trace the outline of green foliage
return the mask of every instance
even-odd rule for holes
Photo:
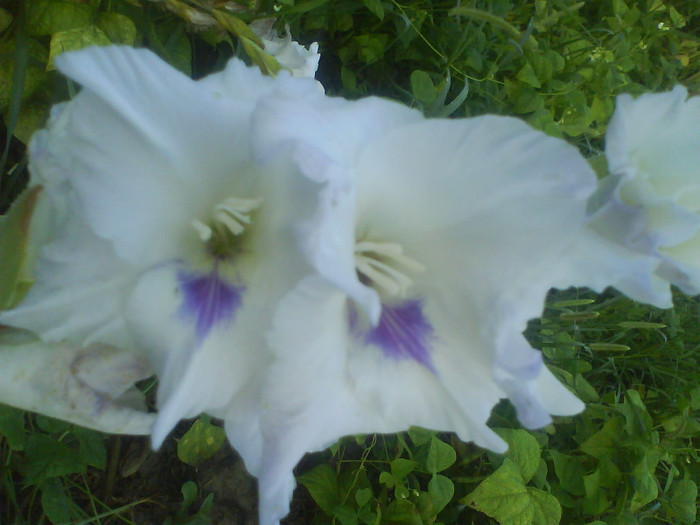
[[[28,420],[22,411],[0,405],[0,452],[3,466],[0,483],[7,493],[7,508],[0,510],[0,518],[15,522],[38,523],[42,515],[51,523],[64,524],[84,519],[87,515],[81,506],[76,503],[76,495],[73,486],[84,486],[84,476],[90,468],[105,470],[107,459],[104,434],[76,427],[66,423],[41,416]],[[13,486],[12,478],[21,475],[22,488],[7,490]]]
[[[196,466],[212,456],[218,451],[226,440],[226,436],[224,430],[218,426],[212,425],[208,416],[204,415],[196,420],[182,438],[178,441],[177,450],[177,456],[183,462],[193,466]]]
[[[404,101],[431,116],[498,114],[518,115],[545,132],[571,140],[585,152],[599,175],[607,171],[601,139],[619,93],[664,90],[679,82],[700,94],[700,42],[694,29],[700,25],[700,3],[686,0],[533,0],[455,1],[405,0],[284,0],[273,2],[234,2],[239,10],[221,9],[222,3],[199,0],[165,0],[159,3],[128,0],[21,0],[0,8],[0,110],[7,132],[0,165],[0,213],[4,213],[26,179],[24,146],[46,117],[48,107],[76,90],[51,68],[57,53],[94,44],[120,43],[148,47],[180,70],[197,78],[222,67],[231,55],[246,56],[270,75],[281,68],[247,25],[252,19],[275,15],[279,28],[289,22],[293,36],[304,44],[320,41],[322,56],[319,78],[329,93],[350,97],[381,95]],[[640,305],[612,293],[596,295],[581,289],[552,292],[542,318],[531,323],[525,335],[544,355],[553,373],[588,405],[578,417],[561,418],[543,431],[530,432],[520,429],[512,407],[504,402],[495,409],[490,423],[511,447],[505,455],[487,453],[452,436],[415,428],[402,435],[345,438],[329,451],[309,457],[297,479],[311,497],[296,504],[290,524],[401,524],[502,523],[626,525],[668,523],[690,525],[697,522],[697,484],[700,479],[700,425],[699,300],[676,293],[674,309],[663,311]],[[111,466],[102,435],[0,406],[1,493],[0,522],[70,523],[118,513],[92,495],[86,478]],[[28,250],[21,230],[32,205],[26,197],[0,222],[0,251],[14,255],[0,261],[0,309],[21,298],[27,280],[22,268]],[[196,466],[220,449],[224,432],[203,417],[178,441],[177,454],[181,461]],[[192,481],[179,481],[175,496],[179,504],[166,524],[205,524],[213,503]]]

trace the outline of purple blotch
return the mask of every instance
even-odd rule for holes
[[[180,310],[182,315],[194,321],[197,340],[201,343],[209,334],[212,329],[217,323],[233,321],[237,309],[241,306],[243,293],[246,288],[234,286],[224,281],[215,269],[209,274],[201,275],[182,271],[178,273],[178,279],[184,298]]]
[[[435,373],[435,369],[430,354],[430,343],[433,338],[433,328],[424,314],[421,301],[417,300],[409,300],[390,305],[382,304],[382,311],[378,325],[370,329],[365,336],[365,342],[379,347],[385,356],[396,360],[413,359]]]

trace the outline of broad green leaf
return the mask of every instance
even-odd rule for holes
[[[53,62],[56,57],[62,53],[68,51],[80,50],[90,46],[97,45],[104,46],[112,44],[106,34],[101,29],[94,25],[87,25],[85,26],[58,32],[53,34],[51,39],[50,46],[49,61],[47,65],[47,70],[54,70]]]
[[[100,12],[96,21],[96,26],[101,29],[110,41],[115,44],[134,45],[137,37],[137,29],[132,20],[128,17],[119,13],[105,12]]]
[[[388,506],[384,514],[382,523],[385,521],[399,523],[402,525],[424,525],[419,512],[414,503],[406,499],[396,499]]]
[[[451,500],[454,495],[454,483],[448,478],[439,474],[434,474],[429,483],[428,487],[428,491],[433,501],[434,508],[433,509],[434,514],[437,515]]]
[[[414,70],[411,75],[410,80],[413,96],[420,102],[426,104],[430,104],[437,98],[437,91],[433,82],[430,76],[427,72],[420,70]]]
[[[373,494],[371,488],[367,487],[357,491],[355,495],[355,499],[359,507],[361,507],[367,504],[370,500]]]
[[[45,481],[41,485],[41,501],[42,509],[51,523],[58,524],[63,524],[72,523],[85,516],[80,509],[66,493],[61,480],[57,478],[53,478]]]
[[[77,427],[73,429],[73,433],[79,442],[79,451],[81,456],[88,465],[101,469],[106,468],[107,454],[105,444],[105,436],[101,433],[93,430]]]
[[[49,478],[78,473],[85,473],[87,466],[79,452],[54,438],[43,434],[33,434],[26,439],[24,461],[19,467],[20,473],[24,475],[26,485],[36,485]]]
[[[409,427],[408,434],[414,446],[418,447],[418,446],[429,443],[435,435],[434,431],[429,430],[419,427]],[[700,387],[698,390],[698,397],[700,400]]]
[[[426,460],[426,470],[430,473],[434,474],[445,470],[454,464],[456,460],[456,452],[451,446],[437,438],[436,436],[432,436]]]
[[[558,500],[552,495],[545,491],[532,487],[527,487],[528,493],[531,499],[531,505],[533,509],[533,513],[531,525],[558,525],[561,519],[562,510]]]
[[[585,489],[583,483],[583,478],[585,474],[585,470],[581,461],[581,458],[564,454],[550,448],[549,453],[553,461],[555,472],[559,480],[561,487],[572,495],[579,496],[585,494]]]
[[[198,418],[178,442],[177,447],[177,455],[180,460],[192,466],[196,466],[215,454],[222,446],[226,438],[225,431],[221,428],[212,424],[205,418]]]
[[[328,464],[321,464],[310,471],[298,477],[298,481],[307,489],[318,506],[329,516],[333,516],[333,509],[338,503],[339,496],[338,491],[338,481],[336,473]]]
[[[508,443],[509,448],[505,456],[509,458],[519,467],[523,481],[527,483],[534,475],[538,468],[540,460],[540,446],[534,436],[525,430],[519,429],[515,430],[509,429],[497,429],[496,432]]]
[[[28,33],[32,36],[46,36],[61,32],[83,27],[89,24],[96,7],[89,2],[83,2],[67,0],[33,0],[27,3],[27,21]]]
[[[594,515],[600,514],[610,506],[610,501],[606,498],[604,493],[601,489],[601,471],[597,468],[591,475],[584,476],[583,480],[586,496],[585,496],[583,508],[586,513]]]
[[[501,525],[527,524],[532,523],[534,512],[531,496],[522,478],[519,466],[507,457],[496,471],[481,482],[474,491],[463,498],[460,502],[468,505],[499,521]]]
[[[357,525],[358,521],[357,514],[353,508],[347,505],[337,505],[333,507],[332,515],[339,521],[341,525]]]
[[[539,80],[531,63],[527,61],[516,76],[517,79],[535,88],[540,88],[541,84]]]
[[[604,425],[602,429],[591,436],[580,446],[580,450],[598,459],[614,454],[619,445],[624,441],[624,423],[621,418],[617,417],[607,421]]]
[[[0,435],[4,436],[11,450],[23,450],[25,442],[24,411],[5,405],[0,405]]]
[[[374,14],[381,20],[385,19],[384,18],[384,8],[380,0],[362,0],[363,4]]]
[[[36,186],[24,192],[14,203],[7,214],[0,218],[0,310],[8,309],[18,303],[31,284],[25,270],[25,263],[29,254],[29,237],[31,221],[42,188]]]
[[[623,405],[618,405],[618,410],[625,416],[625,430],[629,436],[643,435],[650,431],[653,426],[653,421],[646,408],[637,390],[629,389],[626,393],[625,399]]]
[[[697,514],[697,501],[698,491],[696,483],[687,479],[677,480],[673,487],[671,497],[671,506],[676,517],[684,524],[690,525],[696,522]]]
[[[417,462],[415,461],[403,458],[397,458],[392,461],[390,465],[391,473],[394,478],[396,482],[404,480],[408,474],[415,470],[417,466]]]

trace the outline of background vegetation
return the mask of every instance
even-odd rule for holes
[[[489,113],[518,115],[546,133],[568,139],[593,160],[602,153],[602,138],[617,94],[665,90],[680,82],[696,95],[700,88],[700,8],[697,0],[530,0],[526,1],[332,0],[228,1],[221,0],[11,0],[0,4],[0,105],[3,151],[0,160],[0,214],[7,208],[26,182],[26,142],[46,118],[49,105],[68,98],[77,89],[54,71],[51,60],[61,51],[96,44],[117,43],[148,47],[195,79],[223,67],[228,57],[239,56],[273,73],[278,67],[246,24],[255,19],[274,16],[282,32],[287,23],[294,38],[306,44],[318,40],[322,54],[318,77],[329,93],[353,98],[371,94],[398,99],[432,116],[467,116]],[[307,457],[297,470],[300,487],[293,502],[289,524],[472,524],[533,525],[578,524],[613,525],[697,523],[697,484],[700,479],[700,301],[676,292],[672,310],[659,310],[630,301],[611,291],[599,296],[581,288],[551,292],[541,319],[531,321],[525,336],[543,351],[553,371],[587,403],[586,412],[536,432],[522,431],[509,404],[497,405],[490,423],[512,446],[505,456],[489,453],[444,434],[417,429],[399,435],[346,437],[328,451]],[[160,453],[151,453],[146,439],[110,437],[0,405],[0,523],[161,524],[256,523],[255,482],[247,477],[218,424],[205,417],[181,425]]]

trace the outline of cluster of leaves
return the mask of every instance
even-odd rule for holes
[[[0,405],[0,449],[2,465],[0,484],[6,497],[2,507],[8,507],[0,516],[24,516],[27,522],[40,523],[42,514],[52,523],[71,523],[89,517],[84,509],[90,509],[91,515],[112,512],[92,490],[88,475],[88,468],[105,470],[107,460],[105,435],[42,416],[28,418],[23,412]],[[17,484],[15,477],[21,477],[22,485]]]
[[[357,96],[376,93],[417,105],[431,115],[499,113],[521,115],[535,126],[553,135],[579,137],[581,142],[601,136],[613,110],[615,96],[620,93],[667,89],[680,80],[696,92],[700,85],[700,72],[697,59],[700,49],[698,40],[691,30],[700,22],[700,5],[690,1],[636,0],[592,1],[558,0],[521,2],[506,0],[462,2],[458,8],[452,1],[323,1],[285,0],[278,14],[292,24],[293,33],[321,42],[322,60],[321,74],[324,85],[335,92]]]

